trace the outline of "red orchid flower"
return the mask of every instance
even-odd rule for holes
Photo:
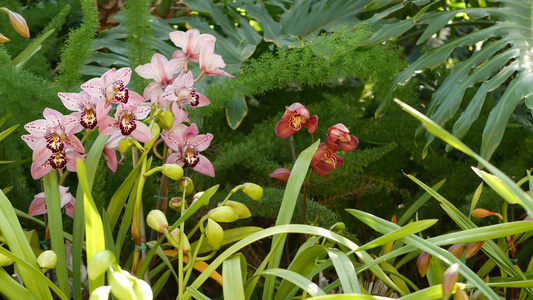
[[[328,129],[328,133],[326,135],[328,145],[329,144],[335,144],[341,150],[345,152],[349,152],[354,150],[358,145],[358,139],[354,135],[350,135],[347,127],[341,123],[338,123]]]
[[[297,102],[287,108],[282,118],[282,120],[277,123],[275,129],[276,134],[279,138],[285,139],[291,136],[299,130],[303,126],[307,128],[309,133],[314,133],[318,125],[318,118],[316,115],[310,116],[309,111],[306,107],[301,104]]]
[[[69,217],[74,218],[74,214],[75,198],[68,192],[69,188],[59,185],[60,197],[60,201],[61,207],[64,211]],[[34,196],[34,199],[30,205],[28,215],[31,216],[35,216],[45,214],[47,211],[45,200],[45,193],[43,192]]]
[[[187,166],[198,172],[211,177],[215,176],[214,168],[211,162],[204,156],[200,152],[204,151],[209,146],[213,136],[212,134],[198,134],[199,132],[197,127],[194,123],[188,127],[184,124],[179,124],[173,127],[170,131],[162,133],[161,135],[168,147],[175,151],[167,159],[166,163],[176,164],[182,166]]]
[[[319,175],[326,177],[329,177],[329,172],[340,167],[343,163],[342,158],[335,153],[337,149],[337,145],[329,145],[325,142],[320,144],[311,161],[310,167]]]
[[[291,172],[291,170],[284,168],[279,168],[275,170],[268,176],[282,182],[288,182],[289,177]]]

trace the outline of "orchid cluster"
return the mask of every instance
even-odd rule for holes
[[[154,122],[165,130],[160,134],[168,149],[168,157],[162,157],[164,163],[188,167],[207,176],[215,177],[214,168],[210,161],[200,153],[208,148],[213,137],[211,134],[200,134],[196,124],[186,125],[188,121],[187,107],[194,108],[209,105],[210,101],[192,85],[203,76],[233,76],[223,71],[225,64],[221,56],[214,53],[216,38],[208,34],[200,34],[198,30],[192,29],[185,32],[178,31],[170,33],[171,41],[182,50],[176,50],[170,60],[159,54],[153,55],[151,62],[134,69],[141,77],[154,80],[144,90],[142,96],[127,87],[132,74],[132,68],[111,69],[100,77],[91,79],[81,85],[82,92],[76,93],[58,93],[59,97],[67,109],[74,112],[67,116],[47,107],[43,113],[45,119],[37,120],[26,124],[25,128],[30,134],[21,137],[33,151],[31,174],[34,179],[38,179],[56,169],[61,172],[65,168],[70,171],[76,171],[76,159],[84,159],[84,144],[75,135],[85,129],[87,135],[98,128],[99,134],[109,136],[103,151],[108,167],[115,173],[125,154],[134,144],[142,151],[146,150],[138,143],[149,143],[154,137],[151,132]],[[187,69],[189,62],[198,63],[202,72],[195,79],[193,73]],[[42,205],[34,205],[40,209],[30,209],[30,215],[43,213]],[[116,153],[117,149],[121,157],[119,162]],[[40,201],[39,194],[34,201]],[[62,195],[67,192],[62,190]]]
[[[327,141],[320,144],[311,161],[310,167],[315,173],[324,177],[329,177],[329,172],[338,168],[343,164],[343,159],[336,153],[338,149],[344,152],[352,152],[358,145],[358,139],[354,135],[350,135],[347,127],[341,123],[339,123],[330,127],[325,135]],[[281,120],[276,124],[275,131],[276,135],[283,139],[291,137],[304,126],[310,134],[314,134],[318,125],[318,117],[315,115],[311,116],[308,109],[300,103],[294,103],[287,108]],[[273,178],[283,182],[287,182],[290,174],[290,170],[283,168],[279,168],[269,175]]]

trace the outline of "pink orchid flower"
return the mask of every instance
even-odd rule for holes
[[[236,78],[234,76],[222,70],[226,65],[223,60],[221,55],[214,54],[215,43],[215,39],[207,42],[201,49],[200,53],[199,64],[202,71],[204,73],[208,76],[224,76],[232,78]]]
[[[350,135],[347,127],[341,123],[338,123],[328,129],[328,133],[326,134],[327,144],[336,144],[340,150],[346,152],[350,152],[357,148],[359,140],[354,135]]]
[[[74,218],[74,214],[75,198],[68,192],[69,188],[63,186],[59,186],[60,196],[60,201],[61,207],[64,211],[69,217]],[[31,216],[35,216],[45,214],[47,211],[45,199],[45,193],[43,192],[34,196],[34,199],[30,205],[28,214]]]
[[[106,100],[106,106],[109,106],[109,103],[132,103],[142,103],[145,101],[143,97],[134,92],[130,91],[126,87],[130,80],[132,70],[126,67],[118,70],[114,68],[106,72],[99,78],[94,78],[81,85],[81,88],[88,93],[96,97],[102,98]]]
[[[77,118],[71,115],[66,116],[52,109],[46,108],[43,113],[45,119],[36,120],[25,125],[25,129],[31,134],[22,136],[22,138],[34,152],[33,152],[31,172],[34,179],[38,179],[54,169],[61,169],[65,167],[71,171],[76,171],[76,166],[75,162],[76,158],[84,158],[78,153],[84,153],[84,148],[81,141],[74,135],[83,129]]]
[[[318,125],[318,118],[316,115],[310,116],[309,111],[306,107],[301,104],[297,102],[287,108],[281,120],[276,124],[275,131],[276,135],[281,138],[285,139],[291,136],[299,130],[303,126],[307,128],[309,133],[314,133]]]
[[[162,99],[170,101],[175,101],[180,107],[185,104],[190,104],[193,108],[206,106],[210,104],[210,101],[202,94],[197,92],[193,86],[194,82],[193,73],[182,70],[180,74],[174,81],[172,85],[167,87],[162,95]]]
[[[144,89],[143,96],[146,99],[152,99],[152,103],[156,103],[158,96],[160,96],[165,88],[172,83],[174,79],[174,75],[184,68],[185,63],[183,60],[175,59],[168,60],[162,55],[157,53],[152,56],[151,63],[139,66],[135,70],[141,77],[154,80]]]
[[[320,144],[311,161],[310,167],[319,175],[326,177],[329,177],[329,171],[339,168],[343,163],[342,158],[335,153],[337,149],[337,145],[329,145],[325,142]]]
[[[182,124],[175,125],[170,131],[162,133],[161,135],[168,147],[175,151],[167,159],[166,163],[177,164],[181,166],[187,166],[198,172],[211,177],[215,176],[214,168],[210,161],[204,156],[199,153],[203,151],[209,146],[213,136],[212,134],[199,134],[197,126],[194,123],[189,126]]]
[[[122,164],[123,160],[126,157],[119,151],[121,157],[120,161],[117,161],[116,150],[118,150],[120,141],[125,138],[120,131],[116,131],[114,134],[110,135],[105,145],[103,150],[103,154],[106,160],[108,167],[115,173],[119,164]]]
[[[180,31],[174,31],[169,34],[171,40],[177,47],[182,48],[182,50],[178,50],[173,54],[172,59],[179,59],[185,61],[189,60],[198,64],[200,52],[203,46],[207,43],[211,41],[215,42],[216,38],[212,35],[208,34],[200,34],[199,30],[195,29],[191,29],[186,32]]]
[[[71,115],[74,116],[78,119],[83,128],[90,130],[93,130],[98,124],[98,120],[103,118],[108,113],[111,108],[111,106],[106,107],[105,102],[83,91],[80,93],[58,93],[58,95],[67,109],[77,112]]]
[[[114,118],[107,116],[101,121],[100,130],[100,134],[107,135],[112,135],[118,131],[124,136],[130,136],[136,140],[147,144],[153,138],[149,129],[144,123],[137,120],[146,118],[150,112],[151,107],[132,104],[127,104],[119,103]]]

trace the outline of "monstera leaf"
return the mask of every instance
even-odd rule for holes
[[[490,7],[465,7],[442,10],[438,0],[407,0],[400,3],[393,0],[373,0],[365,9],[381,9],[368,21],[378,22],[392,13],[403,9],[409,4],[418,6],[419,12],[413,17],[384,25],[366,42],[365,46],[371,46],[399,36],[416,25],[427,24],[417,43],[423,43],[444,27],[459,14],[471,19],[484,18],[493,24],[449,41],[424,53],[406,69],[397,75],[392,84],[385,100],[376,112],[376,117],[383,114],[392,97],[392,93],[397,86],[407,81],[417,71],[435,66],[447,59],[455,48],[469,46],[474,50],[470,57],[455,65],[433,96],[425,114],[442,126],[457,113],[464,98],[465,90],[476,87],[477,91],[453,126],[452,133],[459,138],[463,138],[479,115],[488,93],[500,87],[505,89],[489,116],[483,131],[480,153],[487,160],[491,157],[501,140],[508,122],[519,102],[523,99],[530,110],[533,106],[533,101],[529,96],[533,93],[532,56],[533,34],[533,2],[528,0],[493,0]],[[427,132],[425,153],[434,136]]]

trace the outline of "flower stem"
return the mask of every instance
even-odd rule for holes
[[[297,162],[296,161],[296,157],[295,153],[294,144],[293,136],[290,136],[289,139],[290,147],[293,160],[293,163]]]

